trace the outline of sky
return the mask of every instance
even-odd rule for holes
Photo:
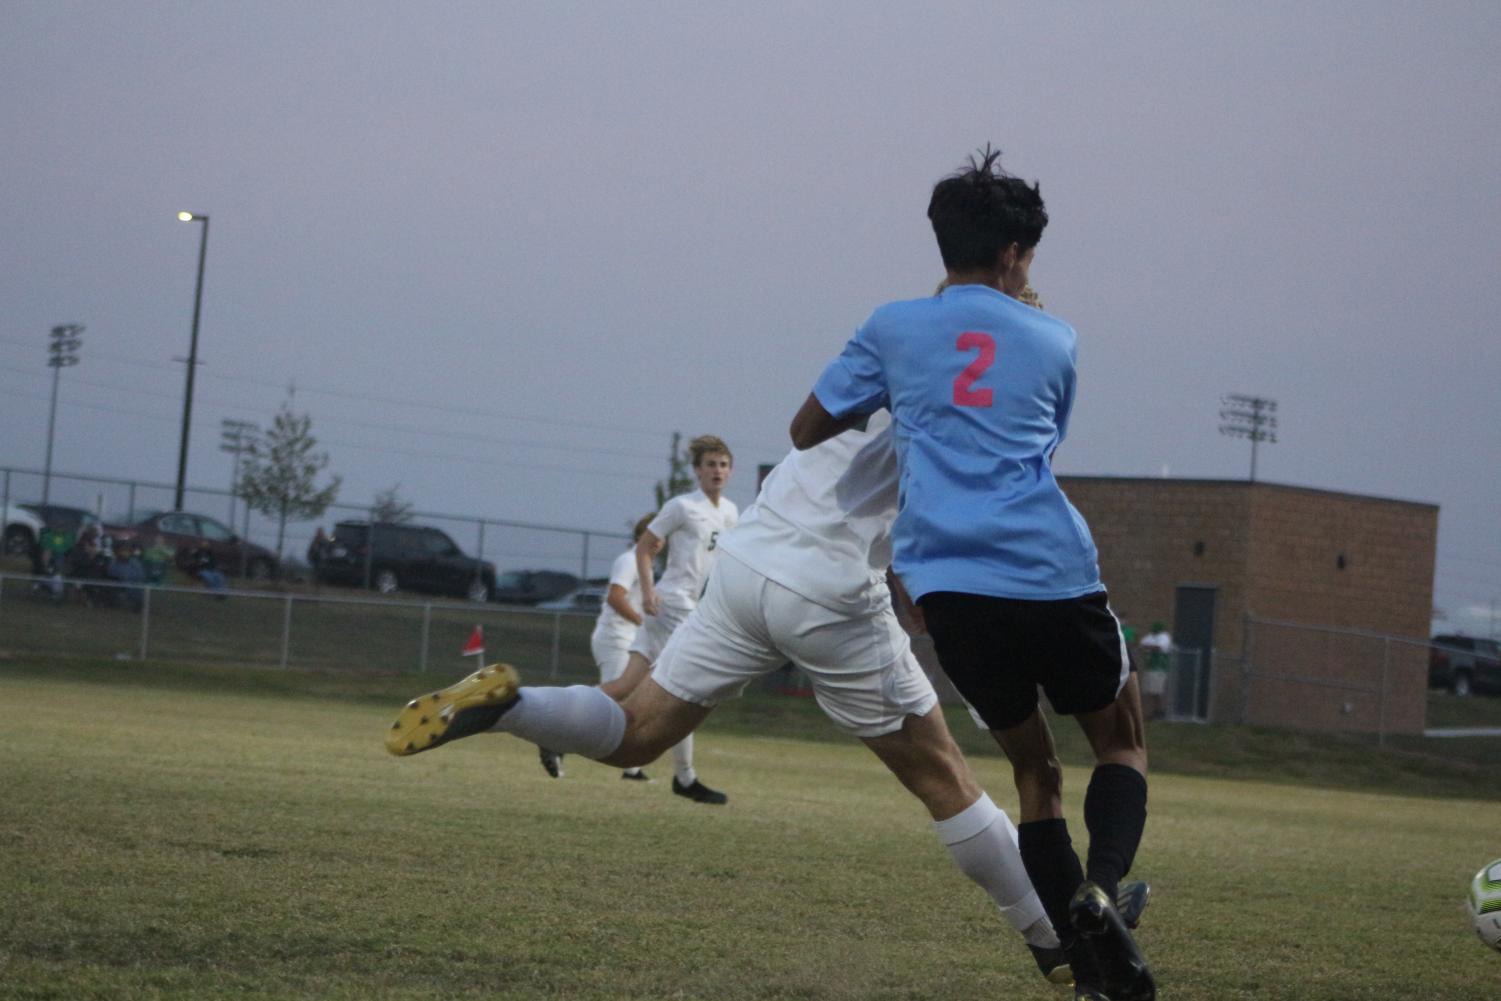
[[[989,142],[1012,173],[1040,181],[1051,219],[1031,272],[1047,306],[1079,331],[1079,401],[1055,465],[1060,474],[1245,478],[1250,446],[1219,433],[1221,396],[1235,392],[1277,400],[1278,440],[1258,453],[1259,480],[1440,504],[1435,629],[1495,630],[1501,589],[1501,344],[1493,331],[1501,311],[1501,6],[1483,3],[762,3],[83,3],[0,0],[0,430],[0,467],[39,470],[45,462],[52,371],[45,366],[47,331],[61,323],[85,324],[80,364],[60,376],[53,470],[173,483],[202,224],[178,222],[180,209],[210,216],[188,484],[227,488],[232,458],[218,449],[221,420],[269,421],[282,404],[307,415],[352,505],[391,487],[419,509],[618,532],[650,508],[672,432],[721,434],[738,459],[728,496],[744,506],[753,497],[756,467],[786,453],[788,421],[826,362],[875,305],[928,293],[943,273],[924,213],[931,185]]]

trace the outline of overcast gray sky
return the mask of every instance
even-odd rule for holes
[[[1080,331],[1079,405],[1057,467],[1063,473],[1243,478],[1249,446],[1218,434],[1220,395],[1245,392],[1279,400],[1279,442],[1261,450],[1262,480],[1440,503],[1437,601],[1453,625],[1484,633],[1501,586],[1501,349],[1494,331],[1501,308],[1501,5],[1489,3],[778,3],[80,3],[0,0],[0,249],[0,465],[41,468],[47,427],[46,331],[62,322],[87,324],[82,364],[64,373],[53,468],[172,482],[177,442],[200,231],[175,219],[180,208],[211,215],[189,483],[228,485],[230,458],[217,450],[221,418],[269,421],[291,382],[355,504],[396,483],[419,508],[617,530],[649,506],[671,430],[724,435],[740,463],[730,496],[750,500],[756,466],[786,452],[786,423],[826,360],[877,303],[928,292],[942,273],[924,213],[930,185],[989,140],[1013,172],[1040,180],[1052,219],[1032,272],[1047,305]]]

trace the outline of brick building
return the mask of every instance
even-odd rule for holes
[[[1170,625],[1178,648],[1208,650],[1203,671],[1208,686],[1190,698],[1189,715],[1275,726],[1422,732],[1426,702],[1426,643],[1431,619],[1438,508],[1434,505],[1264,483],[1115,477],[1061,477],[1064,490],[1089,523],[1100,552],[1101,571],[1117,613],[1141,630],[1157,619]],[[1248,617],[1322,628],[1300,629],[1256,623],[1247,634]],[[1410,638],[1411,644],[1380,639],[1389,636]]]

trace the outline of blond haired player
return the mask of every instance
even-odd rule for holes
[[[612,698],[623,699],[636,689],[660,655],[672,634],[696,607],[717,556],[718,538],[738,523],[738,507],[722,494],[733,470],[733,455],[725,442],[714,435],[700,435],[690,442],[688,448],[698,489],[669,499],[641,534],[634,549],[644,618],[630,647],[630,655],[621,677],[601,686]],[[726,803],[728,796],[701,783],[693,768],[693,738],[691,732],[672,748],[674,765],[673,792],[699,803],[718,805]],[[668,554],[660,581],[653,581],[653,562],[665,545]]]

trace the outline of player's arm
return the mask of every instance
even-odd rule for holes
[[[792,421],[789,430],[793,444],[799,450],[805,450],[858,425],[865,417],[889,405],[882,364],[873,342],[875,336],[868,324],[857,331],[838,356],[827,365]]]
[[[660,610],[660,602],[655,590],[653,562],[664,542],[648,528],[644,530],[636,545],[635,553],[642,595],[642,610],[647,615],[657,615]]]
[[[810,393],[790,425],[790,435],[795,448],[803,450],[813,447],[857,425],[864,419],[865,415],[851,414],[842,419],[837,419],[832,416],[814,394]]]
[[[643,622],[642,617],[630,603],[627,589],[618,584],[611,584],[608,589],[606,597],[606,604],[617,614],[629,622],[638,626]]]

